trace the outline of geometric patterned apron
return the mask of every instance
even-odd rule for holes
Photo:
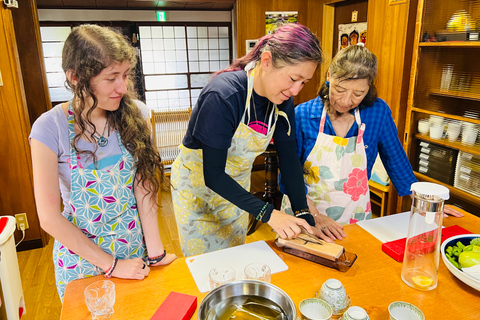
[[[365,124],[361,122],[360,113],[356,107],[354,114],[359,130],[357,137],[344,138],[325,134],[324,130],[326,117],[326,109],[324,106],[320,123],[319,132],[315,145],[304,163],[304,179],[307,190],[307,194],[321,214],[325,214],[340,224],[348,224],[368,219],[372,217],[368,183],[366,154],[363,139],[363,135],[365,131]],[[291,210],[288,198],[284,197],[282,204],[286,210]]]
[[[125,149],[117,131],[117,136],[122,153],[120,160],[109,170],[94,170],[82,168],[77,159],[77,154],[71,143],[75,135],[74,130],[74,117],[70,101],[68,116],[70,151],[71,187],[69,204],[70,208],[64,215],[70,222],[76,226],[92,241],[109,254],[119,259],[142,258],[146,257],[146,249],[141,225],[133,191],[133,184],[136,172],[132,155]],[[62,302],[65,289],[67,283],[73,280],[93,276],[104,273],[103,269],[93,265],[55,240],[53,252],[57,289]]]
[[[171,182],[172,198],[180,242],[184,256],[190,256],[243,244],[245,243],[249,214],[225,199],[207,187],[204,182],[202,149],[195,150],[179,145],[180,153],[172,165]],[[249,108],[253,86],[254,70],[252,70],[248,78],[247,101],[242,119],[234,135],[228,152],[225,172],[246,190],[250,190],[250,179],[253,163],[256,157],[264,152],[272,138],[278,116],[286,115],[275,107],[275,115],[267,135],[257,132],[244,123],[246,113]]]

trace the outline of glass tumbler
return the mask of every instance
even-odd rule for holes
[[[248,265],[247,265],[244,270],[245,275],[246,279],[261,280],[259,281],[270,282],[271,280],[271,270],[269,266],[265,264],[261,263],[253,263]]]
[[[109,319],[114,312],[113,308],[115,301],[115,285],[112,281],[108,280],[101,280],[95,282],[91,284],[86,288],[84,292],[86,304],[88,309],[91,313],[92,319],[97,320]]]
[[[214,289],[221,285],[235,280],[236,278],[236,273],[234,269],[230,267],[226,266],[219,266],[221,267],[216,267],[210,270],[209,275],[209,281],[211,289]]]
[[[443,186],[437,184],[425,182],[417,182],[412,184],[411,188],[413,195],[413,199],[410,216],[408,232],[401,275],[402,280],[408,285],[416,289],[427,291],[437,287],[438,279],[438,271],[440,252],[441,234],[443,215],[444,200],[449,199],[449,189]]]

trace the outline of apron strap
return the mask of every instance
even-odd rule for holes
[[[287,114],[283,111],[278,110],[278,109],[275,104],[276,115],[277,114],[285,118],[288,124],[288,128],[287,135],[290,136],[291,132],[291,125],[288,118]]]
[[[357,145],[361,143],[362,143],[363,135],[365,131],[365,123],[362,123],[361,120],[359,108],[357,106],[354,113],[358,128]]]

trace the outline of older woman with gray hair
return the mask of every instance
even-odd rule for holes
[[[368,182],[378,153],[400,197],[410,194],[410,185],[417,180],[399,139],[397,130],[389,107],[382,99],[378,98],[374,82],[377,72],[377,57],[365,47],[355,45],[343,49],[334,58],[326,74],[326,81],[320,87],[316,98],[300,105],[295,110],[297,152],[304,169],[304,178],[309,208],[315,219],[317,227],[322,231],[321,237],[328,241],[345,238],[343,225],[372,218]],[[288,197],[284,197],[282,203],[283,209],[288,211],[289,204]]]

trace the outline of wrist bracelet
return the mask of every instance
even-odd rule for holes
[[[111,276],[117,264],[118,260],[118,258],[114,257],[112,265],[109,269],[105,271],[105,275],[104,275],[107,279],[111,278]]]
[[[162,255],[154,257],[148,257],[148,259],[149,265],[158,263],[159,262],[166,256],[166,250],[164,250],[164,253]]]
[[[269,203],[267,202],[266,201],[264,205],[255,219],[258,221],[261,221],[263,217],[263,216],[265,213]]]
[[[295,213],[293,214],[297,217],[303,216],[301,215],[311,214],[309,209],[307,208],[308,209],[304,209],[293,212]]]

